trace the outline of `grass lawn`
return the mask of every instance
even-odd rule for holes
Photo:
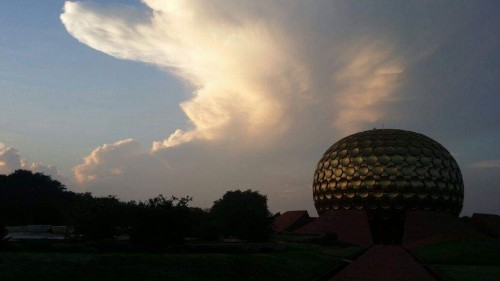
[[[332,257],[332,253],[347,258],[359,254],[360,249],[356,247],[349,248],[323,247],[317,245],[303,244],[288,244],[286,251],[249,254],[131,254],[124,253],[104,254],[80,253],[13,253],[6,252],[0,253],[0,280],[62,280],[66,279],[71,281],[82,280],[89,281],[108,280],[200,280],[311,280],[338,266],[342,266],[342,262]]]
[[[482,265],[500,265],[500,241],[490,240],[479,240],[473,241],[464,240],[460,241],[450,241],[422,247],[412,250],[412,252],[426,263],[429,264],[437,264]]]
[[[422,247],[412,250],[413,253],[421,259],[424,263],[428,264],[446,276],[451,280],[500,280],[500,241],[490,240],[482,241],[450,241],[433,245]]]
[[[487,281],[500,280],[500,265],[488,265],[484,266],[480,265],[437,265],[433,266],[436,270],[440,272],[446,276],[451,280],[456,281],[470,281],[468,280],[480,281],[482,280]]]

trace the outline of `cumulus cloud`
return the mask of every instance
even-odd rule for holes
[[[8,174],[18,169],[21,169],[22,165],[21,158],[19,153],[17,149],[11,147],[7,147],[3,144],[0,143],[0,174]]]
[[[88,181],[92,181],[98,178],[103,179],[117,175],[123,174],[123,167],[127,165],[127,162],[133,161],[136,156],[141,153],[139,144],[135,141],[131,139],[126,139],[110,144],[105,144],[92,151],[90,155],[84,158],[84,163],[76,166],[74,169],[76,180],[81,183]]]
[[[118,195],[124,199],[135,199],[139,198],[144,199],[150,197],[152,193],[158,194],[163,192],[165,185],[164,175],[168,173],[169,168],[168,163],[146,151],[142,151],[140,144],[136,141],[131,139],[126,139],[110,144],[105,144],[96,148],[87,156],[83,159],[83,163],[74,167],[73,171],[76,181],[86,190],[101,195]]]
[[[0,174],[9,174],[19,169],[23,169],[30,170],[34,172],[38,172],[43,173],[63,182],[68,183],[68,179],[63,176],[54,165],[46,164],[39,162],[29,162],[25,159],[22,159],[20,153],[18,149],[13,147],[8,147],[4,144],[0,142]]]

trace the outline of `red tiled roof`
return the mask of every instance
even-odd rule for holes
[[[495,238],[500,238],[500,216],[498,215],[492,214],[488,214],[474,213],[471,218],[471,223],[474,228],[483,233]]]
[[[304,225],[310,222],[311,220],[307,211],[303,210],[298,211],[288,211],[281,215],[275,218],[272,224],[272,227],[275,233],[291,231]]]
[[[487,236],[477,231],[460,220],[459,218],[455,217],[448,213],[440,212],[410,211],[406,215],[403,238],[403,245],[408,248],[410,248],[427,245],[446,240],[469,239],[480,239],[487,238]]]
[[[340,240],[350,243],[365,246],[372,245],[373,243],[366,213],[364,210],[330,210],[325,213],[315,220],[308,224],[292,232],[294,234],[317,234],[336,233]]]

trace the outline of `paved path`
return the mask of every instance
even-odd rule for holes
[[[375,245],[334,276],[330,281],[345,280],[360,280],[389,281],[387,280],[395,281],[399,280],[410,281],[435,281],[436,279],[429,274],[423,267],[400,246],[386,245]]]

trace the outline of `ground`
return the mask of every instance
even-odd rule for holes
[[[0,253],[0,280],[69,280],[73,281],[126,280],[243,280],[314,280],[322,276],[334,279],[340,275],[331,275],[345,269],[351,259],[355,261],[351,266],[361,262],[366,253],[374,250],[376,246],[365,252],[366,248],[357,247],[337,242],[326,241],[326,246],[311,243],[316,237],[302,236],[299,244],[296,237],[280,236],[281,240],[288,240],[277,247],[262,247],[258,244],[204,244],[188,245],[161,253],[131,253],[126,243],[118,242],[76,244],[46,241],[28,241],[17,244],[8,242],[9,246]],[[450,241],[417,248],[409,251],[421,264],[446,280],[500,280],[500,241],[496,240]],[[388,248],[396,246],[378,246]],[[383,270],[384,266],[375,266]],[[388,261],[383,258],[380,262]],[[377,263],[379,259],[372,261]]]
[[[479,240],[473,241],[464,240],[460,241],[449,241],[419,248],[412,250],[412,253],[431,268],[435,269],[439,273],[451,280],[500,280],[500,241],[496,240]]]
[[[256,253],[239,254],[203,253],[152,254],[108,253],[44,253],[8,252],[0,253],[0,280],[64,280],[71,279],[72,281],[83,280],[87,281],[112,280],[209,280],[310,280],[318,277],[334,269],[345,265],[344,259],[349,259],[358,255],[364,250],[358,247],[332,246],[325,246],[306,244],[287,243],[285,250]]]

